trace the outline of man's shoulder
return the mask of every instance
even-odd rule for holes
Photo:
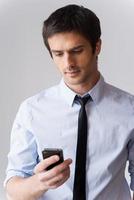
[[[115,86],[111,84],[107,83],[106,84],[106,88],[114,94],[116,95],[117,94],[123,95],[125,97],[130,97],[134,98],[134,95],[131,93],[122,89]]]
[[[108,83],[106,83],[105,88],[105,92],[109,97],[111,99],[116,100],[116,102],[123,103],[127,103],[127,104],[129,103],[133,105],[134,108],[134,95],[126,91],[115,86]]]
[[[29,97],[24,100],[21,105],[24,106],[22,105],[26,106],[30,106],[38,104],[43,101],[50,99],[48,98],[53,98],[58,95],[59,89],[59,85],[55,85],[53,86],[52,86],[48,88],[42,90],[37,93],[36,94]]]

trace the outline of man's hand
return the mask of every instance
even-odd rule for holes
[[[47,167],[56,162],[59,160],[59,157],[56,155],[43,160],[35,167],[34,172],[38,179],[38,184],[40,184],[40,187],[41,191],[47,191],[47,190],[56,188],[60,186],[69,178],[70,174],[70,168],[69,166],[72,162],[72,160],[70,159],[65,160],[64,162],[60,164],[49,170],[45,170],[47,169]]]
[[[56,188],[63,184],[69,177],[70,175],[70,168],[69,166],[72,162],[72,160],[70,159],[65,160],[64,162],[60,164],[49,170],[46,170],[48,166],[58,161],[59,159],[59,157],[57,156],[53,156],[43,160],[38,164],[37,165],[34,170],[35,175],[25,178],[24,178],[17,176],[11,178],[8,182],[6,187],[8,199],[11,200],[20,200],[25,199],[32,200],[36,200],[42,196],[47,190]]]

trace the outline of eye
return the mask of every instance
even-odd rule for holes
[[[59,57],[61,57],[63,54],[63,52],[56,52],[55,51],[54,56]]]
[[[76,49],[75,51],[74,49],[72,53],[77,54],[79,54],[83,52],[83,49]]]

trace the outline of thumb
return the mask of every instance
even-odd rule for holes
[[[59,156],[57,155],[53,155],[55,156],[52,156],[43,160],[39,163],[38,163],[34,169],[34,173],[36,174],[42,172],[47,169],[47,167],[51,165],[52,164],[53,164],[58,161],[59,161]]]

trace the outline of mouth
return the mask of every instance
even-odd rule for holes
[[[65,75],[68,75],[72,77],[77,76],[80,72],[80,70],[73,70],[71,71],[67,71],[66,70]]]

